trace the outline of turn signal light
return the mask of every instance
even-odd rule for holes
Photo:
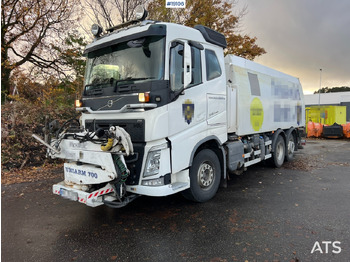
[[[81,100],[75,100],[75,107],[77,108],[82,107],[83,104]]]
[[[146,103],[144,102],[149,102],[150,100],[150,93],[140,93],[138,94],[139,98],[139,102]]]

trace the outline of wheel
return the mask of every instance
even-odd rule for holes
[[[295,139],[293,134],[291,133],[287,136],[286,143],[286,151],[285,160],[289,162],[290,161],[292,161],[294,157],[295,147]]]
[[[189,170],[190,176],[190,188],[183,192],[184,197],[190,200],[197,202],[204,202],[209,200],[214,197],[219,187],[220,182],[221,170],[220,164],[219,160],[217,156],[213,151],[208,149],[204,149],[198,153],[195,157],[192,165]]]
[[[272,164],[276,167],[278,168],[281,167],[284,161],[285,157],[285,151],[286,151],[285,147],[285,143],[283,137],[280,135],[279,135],[274,146],[274,148],[272,156]]]

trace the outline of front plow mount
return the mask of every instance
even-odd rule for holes
[[[126,191],[126,181],[130,173],[127,167],[124,156],[133,155],[133,147],[130,136],[124,129],[118,126],[111,126],[108,131],[100,129],[91,131],[84,128],[76,124],[80,122],[74,119],[68,121],[59,127],[56,120],[49,124],[49,128],[45,127],[45,140],[33,134],[34,138],[47,147],[47,155],[52,158],[58,158],[65,159],[64,170],[64,181],[53,185],[53,193],[67,199],[75,201],[94,207],[104,204],[113,208],[119,208],[124,206],[136,199],[139,195],[131,194]]]

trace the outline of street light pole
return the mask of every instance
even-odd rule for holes
[[[320,107],[320,97],[321,89],[322,83],[321,85],[322,81],[322,69],[320,69],[320,86],[319,93],[318,104]]]

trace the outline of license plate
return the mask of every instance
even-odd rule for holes
[[[60,190],[60,196],[62,196],[62,197],[70,200],[77,201],[78,199],[78,193],[73,191],[69,191],[62,188]]]

